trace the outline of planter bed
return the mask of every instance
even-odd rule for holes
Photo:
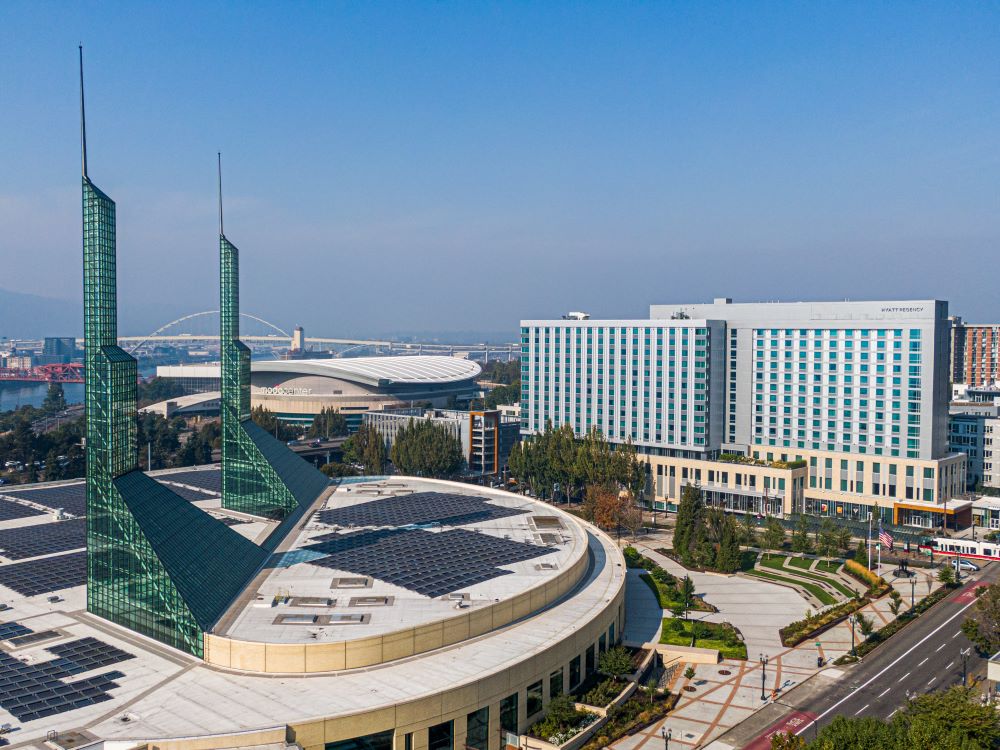
[[[710,623],[700,622],[703,634],[693,645],[700,648],[714,649],[719,651],[724,658],[747,660],[746,644],[742,641],[738,629],[727,623]],[[670,645],[688,647],[692,646],[693,631],[692,622],[673,618],[664,618],[661,634],[660,643]]]

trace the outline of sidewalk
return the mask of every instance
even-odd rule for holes
[[[713,741],[766,705],[817,673],[817,655],[830,663],[851,649],[851,628],[848,622],[840,623],[814,639],[791,649],[781,646],[777,629],[804,616],[808,605],[791,589],[741,578],[685,571],[680,565],[642,544],[636,544],[639,550],[675,575],[690,575],[700,593],[721,612],[705,616],[706,620],[731,622],[743,631],[748,647],[749,661],[725,660],[717,665],[693,665],[696,675],[690,681],[682,675],[689,665],[681,664],[669,689],[681,695],[676,707],[665,720],[613,745],[617,750],[654,750],[662,745],[661,728],[669,727],[673,733],[671,744],[680,748],[709,747],[713,750],[732,750],[730,745]],[[910,579],[892,579],[890,569],[883,565],[882,574],[903,597],[903,612],[909,606],[911,589],[917,602],[939,587],[932,571],[915,570],[915,586],[911,588]],[[876,630],[894,619],[889,608],[890,598],[886,596],[860,610],[874,620]],[[821,679],[837,680],[844,677],[844,670],[831,667],[823,670]],[[761,652],[768,657],[763,683],[765,700],[761,701],[762,669],[758,659]],[[860,633],[856,633],[856,643],[864,640]],[[695,687],[693,692],[683,688]]]

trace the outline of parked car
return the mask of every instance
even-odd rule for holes
[[[979,566],[969,560],[963,558],[961,559],[954,559],[952,562],[952,566],[963,571],[976,572],[980,570]]]

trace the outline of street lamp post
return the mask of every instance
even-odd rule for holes
[[[761,700],[764,701],[766,700],[765,686],[766,682],[766,668],[769,660],[767,656],[761,653],[759,657],[759,661],[762,667]]]
[[[855,626],[857,621],[855,613],[849,617],[849,619],[851,626],[852,645],[851,652],[851,656],[856,655],[855,644]]]
[[[916,577],[915,575],[910,579],[911,589],[911,611],[915,610],[915,593]]]
[[[664,750],[669,750],[669,743],[672,736],[672,729],[663,728],[661,731],[661,735],[664,741]]]
[[[967,663],[969,656],[971,652],[971,647],[966,649],[961,650],[960,654],[961,654],[963,670],[962,671],[962,686],[965,687],[967,683]]]

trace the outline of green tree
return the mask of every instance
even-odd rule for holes
[[[605,651],[599,658],[598,663],[598,671],[602,674],[619,681],[623,676],[631,673],[634,669],[631,654],[624,646],[615,646]]]
[[[42,404],[42,411],[49,414],[52,414],[66,409],[67,405],[62,385],[58,383],[50,383],[48,387],[47,392]]]
[[[860,539],[854,555],[854,561],[867,568],[868,564],[868,551],[867,544],[865,539]]]
[[[58,455],[56,448],[51,448],[46,456],[45,463],[45,481],[56,481],[64,478],[63,468],[57,457]]]
[[[785,530],[779,521],[772,517],[768,517],[766,523],[762,541],[765,551],[769,552],[775,550],[780,550],[785,540]]]
[[[941,565],[938,574],[938,579],[943,585],[950,586],[955,583],[955,573],[950,561],[947,561]]]
[[[740,526],[740,543],[745,546],[750,547],[757,547],[759,543],[757,536],[757,531],[753,516],[749,513],[745,513]]]
[[[892,589],[890,592],[890,610],[894,617],[897,617],[902,606],[902,597],[896,589]]]
[[[680,602],[683,607],[684,617],[686,619],[693,603],[694,595],[696,590],[694,582],[689,576],[685,575],[681,580],[679,588],[680,598]]]
[[[739,534],[736,522],[732,517],[727,515],[724,520],[715,562],[715,569],[721,572],[730,573],[739,570],[741,558],[740,553]]]
[[[390,452],[390,458],[399,473],[419,476],[440,478],[452,476],[460,470],[464,462],[464,458],[460,440],[445,427],[428,420],[411,420],[399,430]]]
[[[835,555],[838,544],[838,539],[837,530],[832,520],[828,518],[824,518],[820,523],[817,534],[817,550],[820,555],[828,557]]]
[[[348,426],[346,418],[337,410],[332,407],[325,407],[321,411],[314,419],[307,431],[306,436],[312,438],[344,436],[348,434]]]
[[[837,537],[837,546],[843,555],[846,555],[850,550],[852,539],[852,535],[850,529],[844,525],[840,525],[837,529],[836,535]]]
[[[380,432],[371,424],[363,423],[355,434],[348,438],[342,446],[343,456],[346,463],[358,466],[368,475],[379,475],[384,473],[386,460],[385,441]]]
[[[688,484],[682,488],[681,497],[676,515],[673,542],[674,553],[685,563],[690,563],[697,530],[702,529],[704,522],[704,505],[702,499],[701,491],[693,485]]]
[[[332,478],[339,478],[347,476],[356,476],[358,473],[356,469],[349,464],[337,462],[332,462],[321,465],[320,471]]]
[[[652,704],[659,689],[659,684],[657,678],[651,677],[643,685],[645,691],[649,699],[649,703]]]
[[[799,553],[807,553],[811,552],[812,546],[809,537],[809,533],[810,527],[809,520],[805,514],[799,514],[797,519],[796,526],[792,534],[791,545],[792,551]]]
[[[874,631],[875,625],[874,620],[870,617],[859,611],[855,614],[857,626],[865,638],[869,637]]]
[[[281,441],[289,441],[298,438],[301,434],[301,430],[297,427],[291,425],[279,419],[274,413],[262,406],[257,406],[252,408],[251,413],[251,418],[254,423]]]
[[[980,589],[980,594],[973,608],[972,617],[967,619],[963,625],[963,630],[972,642],[984,653],[993,654],[1000,649],[1000,585],[992,584],[984,589]]]

